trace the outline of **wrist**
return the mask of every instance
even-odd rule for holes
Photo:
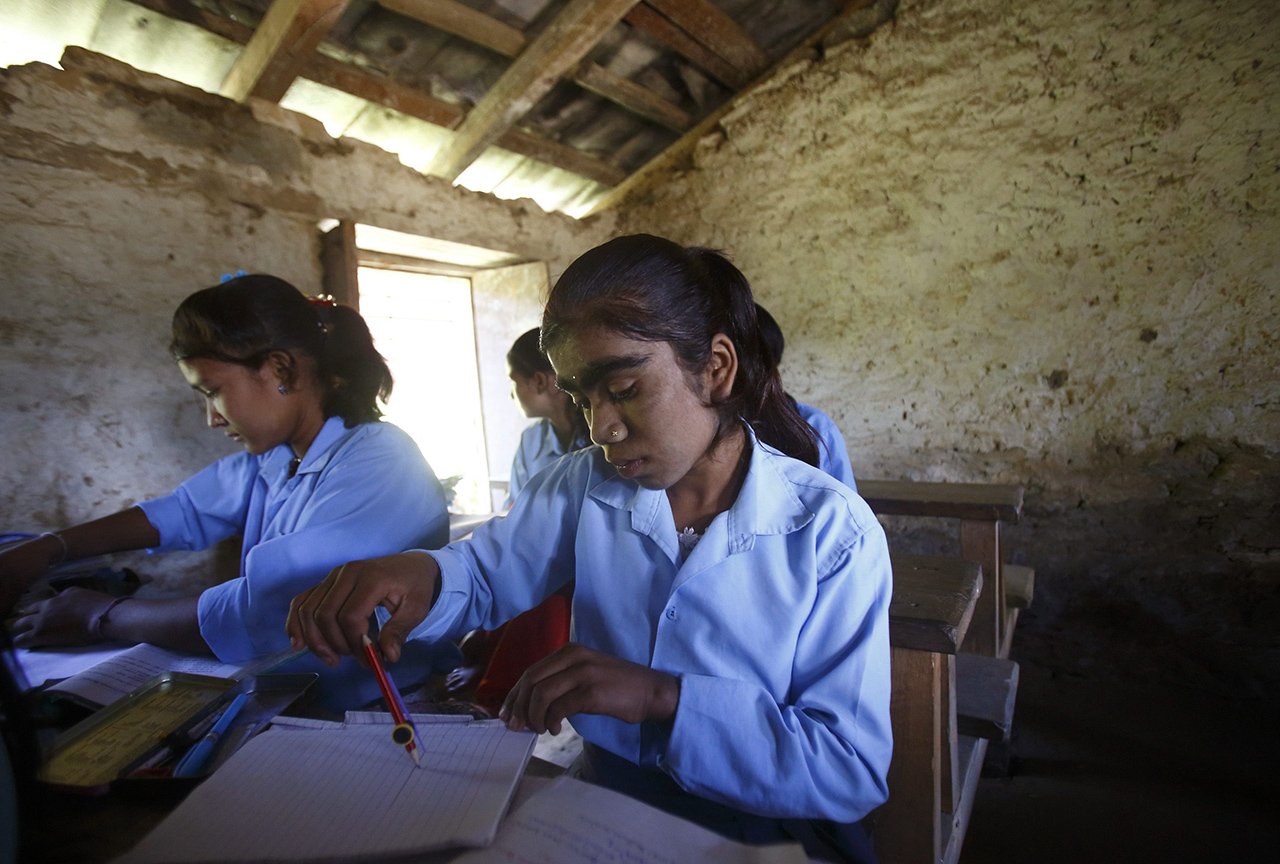
[[[680,678],[669,673],[660,673],[651,695],[649,719],[661,722],[667,722],[674,719],[678,705],[680,693]]]
[[[54,567],[67,561],[69,557],[69,547],[64,537],[56,532],[45,532],[35,538],[35,542],[43,542],[51,550],[46,567]]]
[[[111,614],[119,605],[128,600],[135,599],[130,595],[115,598],[105,605],[91,620],[88,628],[91,635],[98,640],[104,640],[110,638],[104,629],[109,622]]]

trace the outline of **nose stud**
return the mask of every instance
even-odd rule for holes
[[[609,438],[617,438],[619,434],[619,430],[615,429],[609,433]]]

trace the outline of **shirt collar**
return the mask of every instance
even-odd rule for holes
[[[342,418],[338,416],[332,416],[327,419],[300,463],[295,475],[319,472],[325,468],[336,450],[336,445],[345,438],[348,431]],[[262,456],[261,473],[268,477],[287,475],[289,464],[295,455],[288,444],[281,444]]]
[[[814,514],[797,496],[793,485],[783,472],[787,457],[769,445],[759,441],[749,425],[745,424],[752,458],[743,485],[735,501],[727,512],[727,533],[730,553],[752,548],[755,536],[791,533],[805,526],[814,518]],[[633,529],[654,537],[659,514],[670,513],[663,490],[649,490],[616,475],[616,470],[604,463],[611,476],[594,487],[589,493],[592,498],[606,505],[631,512]]]

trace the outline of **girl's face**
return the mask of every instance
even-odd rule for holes
[[[525,416],[531,418],[545,416],[544,406],[538,390],[536,376],[524,376],[509,366],[509,378],[512,382],[511,395],[516,400]]]
[[[717,429],[717,413],[710,402],[724,382],[723,354],[715,351],[708,369],[692,377],[679,365],[671,343],[636,340],[602,327],[568,335],[550,354],[558,385],[581,407],[593,441],[603,447],[606,459],[617,468],[620,475],[650,489],[669,489],[696,469],[706,458]],[[728,387],[736,370],[736,356],[728,375]]]
[[[208,427],[223,430],[227,436],[244,446],[249,453],[261,454],[282,443],[290,441],[298,426],[296,399],[292,401],[277,389],[281,382],[273,372],[269,361],[256,370],[238,364],[207,358],[194,358],[179,361],[179,368],[190,386],[204,398]]]

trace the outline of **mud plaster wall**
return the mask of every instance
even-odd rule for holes
[[[860,477],[1025,483],[1025,520],[1005,534],[1007,557],[1037,570],[1037,597],[1016,638],[1015,650],[1078,672],[1157,675],[1205,686],[1243,683],[1248,691],[1276,693],[1280,569],[1280,72],[1280,16],[1272,0],[1090,2],[902,1],[895,20],[864,42],[849,42],[788,70],[724,121],[684,165],[624,210],[620,230],[647,230],[730,251],[788,335],[783,381],[794,395],[827,409],[842,427]],[[892,542],[904,549],[942,544],[936,535],[895,522]]]
[[[0,325],[0,435],[5,451],[0,477],[5,493],[2,530],[35,532],[84,520],[170,490],[178,481],[234,447],[204,426],[203,414],[166,352],[172,310],[184,296],[237,269],[276,273],[312,294],[321,288],[317,223],[323,218],[341,218],[512,252],[560,270],[591,241],[582,223],[546,214],[529,202],[506,202],[458,189],[403,168],[393,155],[359,142],[331,139],[316,122],[270,105],[245,106],[144,73],[76,48],[63,57],[64,71],[37,64],[0,71]],[[206,555],[126,560],[157,579],[154,589],[183,591],[212,576]],[[222,557],[234,574],[235,550],[222,549]]]

